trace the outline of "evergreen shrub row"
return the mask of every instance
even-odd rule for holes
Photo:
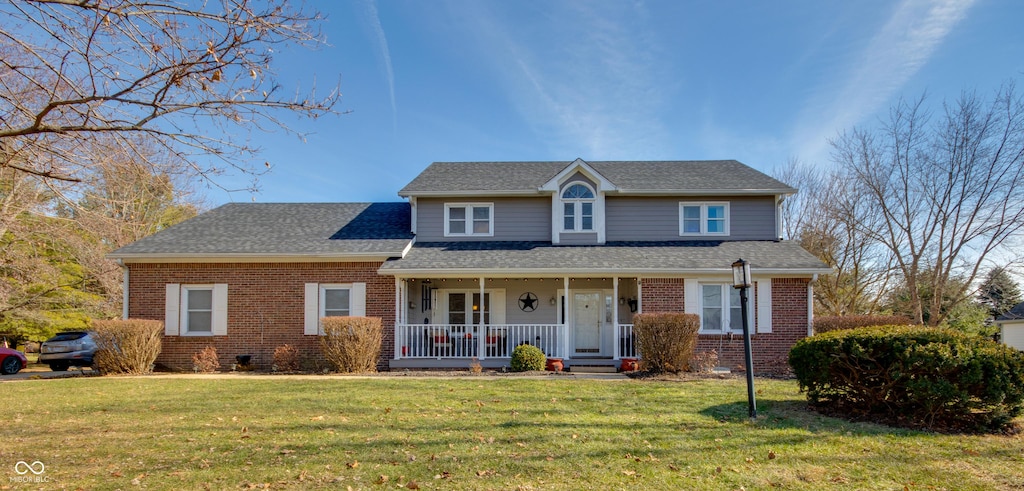
[[[811,406],[829,413],[864,420],[870,420],[901,426],[946,431],[991,432],[1007,430],[1013,419],[1024,411],[1024,353],[984,338],[964,334],[950,329],[914,326],[879,326],[829,332],[800,340],[790,351],[789,362]]]

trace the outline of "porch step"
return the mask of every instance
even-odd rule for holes
[[[617,370],[615,366],[603,365],[588,365],[572,364],[570,367],[570,373],[615,373]]]

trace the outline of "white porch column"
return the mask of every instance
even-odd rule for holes
[[[394,359],[401,359],[401,347],[400,337],[401,329],[400,329],[402,314],[401,292],[404,282],[405,281],[396,276],[395,279],[395,307],[394,344]]]
[[[479,277],[480,301],[480,315],[479,328],[475,339],[477,344],[478,358],[481,360],[486,358],[486,344],[487,326],[485,322],[484,322],[486,309],[485,294],[485,277]]]
[[[637,293],[637,313],[643,313],[642,304],[642,282],[640,277],[637,277],[636,281]]]
[[[613,282],[613,321],[612,325],[613,329],[613,359],[618,360],[621,356],[620,349],[619,320],[619,278],[615,276],[612,278]]]
[[[563,339],[562,344],[563,348],[561,357],[564,359],[569,359],[571,351],[569,344],[570,342],[570,337],[569,318],[571,314],[570,301],[572,297],[569,288],[569,277],[565,276],[563,279],[563,284],[564,300],[562,300],[562,305],[564,309],[563,322]]]

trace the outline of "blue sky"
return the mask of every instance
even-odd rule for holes
[[[351,113],[291,123],[305,138],[279,133],[253,135],[265,148],[258,162],[269,161],[274,170],[260,179],[260,193],[208,191],[210,205],[231,201],[396,201],[396,192],[432,161],[599,160],[647,160],[736,159],[767,173],[793,157],[812,165],[830,166],[828,140],[842,130],[875,123],[899,97],[916,98],[926,91],[935,106],[967,89],[989,94],[1007,80],[1024,81],[1024,2],[1013,0],[943,1],[634,1],[349,1],[312,3],[328,17],[322,27],[329,46],[313,51],[298,48],[276,54],[278,80],[293,87],[328,86],[339,80],[343,96],[338,108]],[[242,186],[248,179],[220,179],[227,187]]]

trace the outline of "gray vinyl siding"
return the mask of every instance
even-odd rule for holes
[[[551,241],[551,197],[523,198],[481,198],[418,198],[415,210],[417,214],[417,242],[454,241]],[[445,203],[494,203],[494,235],[489,237],[444,237],[444,207]]]
[[[709,236],[709,238],[731,240],[776,240],[776,217],[773,197],[619,197],[607,196],[606,201],[606,241],[657,241],[680,240],[700,240],[701,236],[679,236],[679,202],[730,202],[730,236]]]

